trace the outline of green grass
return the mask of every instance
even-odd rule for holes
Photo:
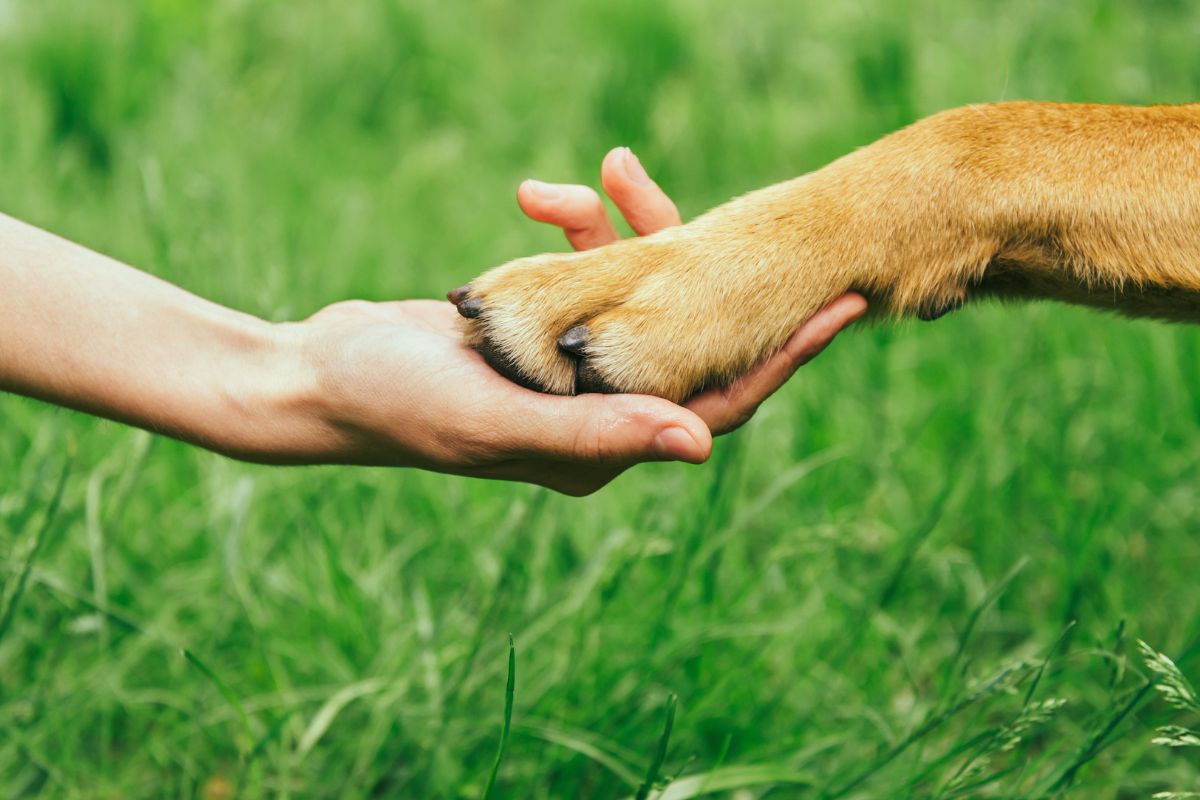
[[[0,796],[87,798],[481,797],[503,740],[492,798],[633,797],[647,780],[662,797],[1125,797],[1200,788],[1196,749],[1152,745],[1156,726],[1196,722],[1153,690],[1137,639],[1174,657],[1185,675],[1200,676],[1200,331],[1048,306],[972,308],[933,324],[855,329],[804,370],[705,466],[647,465],[589,499],[408,471],[257,468],[11,396],[0,402]],[[916,117],[966,102],[1016,98],[1130,102],[1193,101],[1200,78],[1200,8],[1188,2],[798,2],[344,3],[0,1],[0,207],[220,301],[274,319],[299,317],[337,299],[433,296],[504,259],[563,246],[559,234],[524,221],[511,198],[520,179],[592,180],[608,147],[631,145],[689,216],[733,194],[805,171]],[[519,660],[508,735],[505,711],[509,631]]]

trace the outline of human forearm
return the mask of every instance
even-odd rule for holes
[[[287,387],[297,382],[296,363],[274,327],[259,319],[201,299],[159,279],[6,216],[0,215],[0,388],[152,430],[224,452],[249,457],[269,457],[262,451],[287,438],[281,426],[294,424],[288,415],[275,412]]]

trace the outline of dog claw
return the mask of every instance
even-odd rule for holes
[[[477,297],[470,297],[457,304],[457,310],[462,317],[470,319],[478,317],[482,313],[483,302],[481,298]]]
[[[583,351],[587,344],[589,339],[589,330],[586,325],[578,325],[571,328],[557,340],[558,347],[563,350],[578,356],[584,355]]]
[[[470,290],[470,284],[464,285],[447,292],[446,296],[449,301],[457,306],[467,298]]]

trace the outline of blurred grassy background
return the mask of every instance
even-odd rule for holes
[[[397,471],[257,468],[17,398],[0,397],[0,599],[0,789],[4,797],[479,797],[494,757],[504,704],[506,633],[515,634],[518,669],[513,728],[494,797],[632,796],[652,761],[669,692],[680,699],[663,776],[708,774],[710,781],[675,782],[666,797],[722,788],[729,797],[1029,796],[1132,797],[1200,786],[1196,757],[1149,744],[1156,724],[1192,722],[1154,699],[1130,642],[1142,637],[1199,674],[1200,608],[1200,331],[1057,307],[973,308],[933,324],[853,330],[795,378],[747,429],[721,442],[708,466],[644,466],[594,497],[575,501],[532,488]],[[138,265],[203,295],[270,318],[297,318],[338,299],[436,296],[486,267],[521,254],[564,247],[559,234],[524,221],[511,198],[521,178],[592,181],[606,149],[628,144],[690,216],[734,194],[806,171],[922,115],[963,103],[1015,98],[1141,103],[1194,101],[1200,76],[1200,6],[1187,2],[800,2],[340,3],[0,0],[0,209]],[[44,524],[68,453],[74,453],[56,515]],[[1033,703],[1067,700],[1047,721],[1028,720]]]

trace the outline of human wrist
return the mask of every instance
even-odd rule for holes
[[[273,323],[251,318],[244,321],[237,333],[225,340],[226,366],[216,378],[219,387],[217,412],[201,423],[196,438],[199,443],[224,455],[241,460],[274,464],[316,463],[329,460],[330,435],[320,409],[317,375],[312,360],[308,356],[303,326],[295,323]]]

